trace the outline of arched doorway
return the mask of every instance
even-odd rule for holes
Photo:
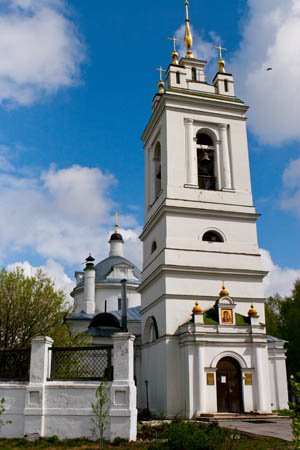
[[[230,357],[224,357],[218,362],[217,367],[217,398],[218,412],[225,412],[238,413],[243,412],[242,383],[240,364],[234,359]]]

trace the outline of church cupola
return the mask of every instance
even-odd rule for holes
[[[116,212],[116,218],[115,231],[111,236],[109,241],[110,247],[110,251],[109,255],[110,257],[115,256],[123,257],[123,247],[124,241],[122,236],[119,231],[118,220],[118,215]]]
[[[220,44],[214,47],[219,50],[218,71],[213,81],[213,85],[215,86],[217,94],[224,95],[234,96],[234,82],[232,74],[226,73],[225,66],[225,61],[223,58],[222,51],[226,51],[225,47],[224,49]]]

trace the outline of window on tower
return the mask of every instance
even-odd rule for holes
[[[200,189],[209,190],[216,190],[215,164],[215,150],[213,141],[210,136],[202,132],[198,132],[196,136],[197,144],[197,155],[198,177],[198,184]]]
[[[155,252],[157,248],[157,244],[156,241],[153,241],[151,248],[151,254]]]
[[[161,191],[161,147],[160,142],[157,142],[154,153],[154,178],[155,196],[155,200],[157,199]]]
[[[179,84],[180,84],[180,72],[176,72],[176,83]]]
[[[212,230],[205,232],[202,238],[203,241],[210,242],[224,242],[224,240],[222,236],[217,232],[213,230]]]
[[[192,81],[197,81],[197,73],[195,68],[193,68],[191,69]]]

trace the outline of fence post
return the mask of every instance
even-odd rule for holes
[[[135,336],[125,333],[116,333],[112,336],[113,342],[113,370],[114,376],[111,388],[111,398],[109,415],[110,417],[110,440],[113,441],[117,436],[132,441],[136,441],[137,429],[136,389],[134,378],[134,344]]]
[[[44,437],[44,420],[45,398],[45,384],[47,380],[49,365],[49,348],[52,348],[53,341],[50,337],[39,336],[32,339],[31,344],[30,378],[29,384],[26,389],[26,396],[24,414],[24,435],[34,437]]]

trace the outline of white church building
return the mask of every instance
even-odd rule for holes
[[[137,408],[149,410],[152,415],[171,417],[178,415],[189,418],[211,415],[235,414],[239,416],[252,413],[264,415],[288,407],[285,342],[266,334],[265,303],[263,280],[267,274],[262,267],[256,225],[258,218],[252,199],[246,126],[247,105],[235,95],[233,76],[226,71],[221,46],[218,70],[212,82],[207,82],[205,72],[206,62],[195,58],[192,52],[192,37],[186,0],[186,55],[179,60],[175,45],[164,83],[161,70],[158,93],[154,96],[151,116],[142,135],[145,155],[145,222],[141,237],[143,245],[143,266],[141,271],[126,257],[126,245],[116,223],[116,229],[109,239],[110,249],[108,257],[97,263],[91,255],[87,257],[84,270],[75,273],[76,285],[71,294],[74,299],[74,311],[68,318],[72,331],[89,335],[92,346],[77,348],[55,348],[50,337],[34,337],[30,349],[21,350],[25,361],[25,378],[14,380],[10,371],[0,381],[0,398],[5,398],[5,416],[8,420],[0,430],[1,437],[45,436],[74,437],[91,437],[92,407],[100,378],[109,382],[109,427],[106,437],[112,440],[118,436],[135,441],[137,430]]]
[[[72,321],[74,328],[77,319],[81,324],[81,331],[93,317],[91,334],[95,342],[110,334],[102,331],[114,325],[111,316],[121,319],[121,279],[127,279],[128,329],[137,336],[135,347],[135,366],[139,408],[149,407],[152,413],[171,417],[179,414],[188,418],[217,413],[267,413],[288,407],[288,400],[284,342],[266,334],[263,280],[267,273],[262,268],[260,252],[257,239],[256,223],[259,217],[253,204],[250,175],[246,127],[247,106],[235,96],[233,75],[226,72],[221,46],[218,70],[211,84],[207,82],[205,72],[206,61],[195,59],[192,52],[192,37],[186,1],[187,16],[185,40],[187,55],[179,60],[175,45],[165,82],[160,77],[159,90],[152,101],[152,114],[142,136],[145,153],[145,223],[141,238],[143,245],[143,266],[142,273],[123,256],[123,239],[117,228],[110,241],[111,248],[109,257],[95,266],[93,258],[88,259],[85,271],[76,275],[77,285],[72,293],[76,308]]]

